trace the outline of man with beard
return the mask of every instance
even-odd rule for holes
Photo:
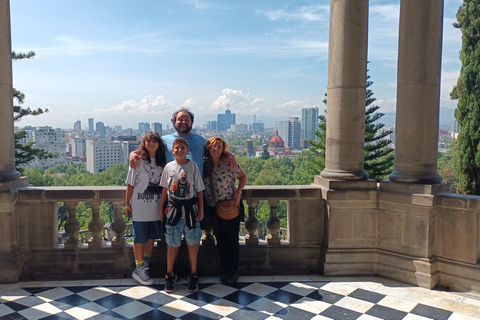
[[[172,153],[173,143],[176,138],[182,137],[186,139],[189,147],[189,151],[187,155],[187,159],[194,161],[197,165],[203,177],[203,159],[205,152],[206,142],[206,138],[200,135],[191,132],[194,120],[194,114],[185,108],[182,108],[173,113],[171,120],[176,132],[171,134],[162,136],[162,139],[166,146],[166,151],[165,149],[167,163],[174,160],[175,158]],[[137,159],[139,159],[135,151],[132,151],[129,156],[130,164],[134,169],[137,165]],[[230,152],[227,161],[232,169],[237,167],[235,156]]]

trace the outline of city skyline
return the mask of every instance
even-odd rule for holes
[[[189,107],[196,115],[195,125],[202,126],[206,119],[211,119],[228,108],[237,115],[237,123],[247,123],[244,118],[253,119],[253,115],[267,124],[293,116],[301,117],[301,108],[318,106],[322,115],[325,107],[322,102],[326,93],[329,10],[329,1],[303,1],[270,0],[261,2],[250,0],[240,3],[229,1],[174,0],[158,2],[149,0],[133,3],[125,1],[66,1],[54,0],[45,3],[32,0],[11,0],[12,49],[18,52],[35,51],[37,55],[32,61],[17,61],[13,63],[13,86],[26,94],[25,107],[50,109],[48,113],[37,117],[24,117],[16,126],[46,126],[70,128],[77,119],[86,124],[89,117],[108,126],[136,127],[139,122],[161,122],[165,128],[169,125],[172,112],[181,106]],[[374,83],[371,87],[382,112],[387,114],[395,112],[399,0],[371,0],[369,16],[369,74]],[[458,8],[463,2],[459,0],[445,0],[441,95],[441,107],[453,109],[457,105],[447,97],[458,78],[460,67],[461,32],[452,26]]]

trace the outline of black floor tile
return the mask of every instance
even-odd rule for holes
[[[437,320],[445,320],[449,318],[452,313],[452,312],[445,310],[436,308],[421,304],[418,304],[414,309],[410,311],[410,313],[430,318]]]
[[[404,318],[408,313],[398,310],[378,305],[376,305],[369,309],[366,313],[366,314],[380,318],[386,320],[400,320]]]
[[[332,319],[339,320],[354,320],[361,316],[361,313],[351,310],[336,306],[333,305],[320,313],[323,316],[328,317]]]
[[[358,289],[348,295],[350,297],[373,303],[377,303],[385,297],[385,295],[369,291],[362,289]]]

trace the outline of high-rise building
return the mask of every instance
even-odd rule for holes
[[[289,125],[289,129],[288,146],[291,148],[296,149],[300,149],[301,126],[301,124],[298,118],[299,117],[289,117],[288,120]]]
[[[66,151],[67,149],[65,135],[65,131],[60,129],[54,129],[51,127],[45,126],[43,127],[37,127],[33,130],[27,130],[27,135],[25,141],[26,143],[31,142],[35,142],[35,148],[44,150],[57,156],[53,158],[34,160],[24,167],[33,167],[47,169],[58,164],[66,164]]]
[[[103,122],[98,122],[97,121],[96,126],[95,132],[101,136],[105,136],[106,132],[106,130],[105,126]]]
[[[227,109],[224,114],[218,114],[217,117],[217,127],[219,131],[224,131],[230,128],[232,124],[236,124],[236,115],[230,111],[227,106]]]
[[[81,132],[81,121],[79,120],[75,122],[74,125],[74,131],[77,132]]]
[[[160,123],[154,122],[156,123],[152,123],[152,131],[158,133],[161,137],[162,133],[162,124]]]
[[[88,139],[86,142],[86,153],[87,171],[91,173],[96,173],[101,172],[108,168],[112,167],[118,163],[126,164],[128,163],[129,149],[129,142],[103,142],[97,139]]]
[[[150,131],[150,124],[147,122],[140,122],[139,125],[139,132],[141,136],[145,135],[146,133]]]
[[[89,132],[92,133],[95,131],[94,128],[94,120],[93,118],[89,118],[88,120],[88,124]]]
[[[318,122],[319,110],[317,106],[312,108],[302,108],[301,134],[301,140],[317,140],[319,139],[315,134],[316,131],[318,131]]]
[[[298,117],[289,117],[287,121],[276,121],[276,127],[278,131],[278,136],[280,136],[284,142],[285,147],[296,149],[300,149],[300,136],[301,126]]]

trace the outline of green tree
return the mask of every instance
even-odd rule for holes
[[[480,42],[480,34],[479,30],[480,22],[480,0],[470,0],[464,1],[458,10],[456,16],[458,22],[454,23],[454,27],[460,29],[462,33],[462,47],[460,53],[461,66],[460,75],[456,87],[454,87],[450,95],[451,99],[458,99],[457,109],[455,111],[455,117],[460,126],[460,130],[457,141],[457,149],[454,168],[457,184],[457,191],[462,193],[480,195],[480,120],[479,116],[480,108],[480,54],[479,50]]]
[[[377,121],[385,114],[376,111],[381,107],[371,104],[377,100],[373,95],[373,91],[369,87],[374,83],[368,79],[371,77],[367,74],[366,93],[365,131],[364,164],[364,170],[368,173],[370,178],[379,181],[387,178],[387,175],[393,171],[394,165],[394,149],[389,146],[392,142],[391,140],[386,138],[393,131],[384,129],[385,125]]]
[[[368,79],[371,77],[367,74],[366,90],[365,111],[364,164],[364,168],[371,178],[379,181],[386,178],[389,173],[393,171],[394,163],[394,149],[389,146],[392,141],[386,138],[393,131],[384,129],[385,125],[377,121],[385,114],[375,112],[381,107],[371,104],[377,99],[373,96],[373,92],[369,87],[374,83]],[[316,162],[318,169],[324,170],[325,165],[326,126],[326,116],[320,114],[319,119],[318,131],[315,134],[319,137],[319,141],[308,141],[311,145],[310,149],[317,154],[318,158]],[[327,99],[326,94],[323,101],[326,105]]]
[[[26,131],[19,131],[14,135],[15,143],[15,165],[17,170],[22,171],[22,167],[26,164],[34,160],[38,160],[55,157],[56,156],[42,149],[34,148],[35,142],[32,142],[24,144],[20,143],[21,139],[26,138]],[[24,116],[31,115],[36,116],[48,111],[48,109],[42,109],[40,108],[34,109],[22,107],[22,105],[25,101],[25,94],[13,87],[13,94],[14,104],[13,108],[14,114],[14,121],[20,121]],[[17,53],[13,50],[12,55],[12,61],[17,61],[25,59],[31,59],[35,57],[35,52],[31,51],[27,53]]]

